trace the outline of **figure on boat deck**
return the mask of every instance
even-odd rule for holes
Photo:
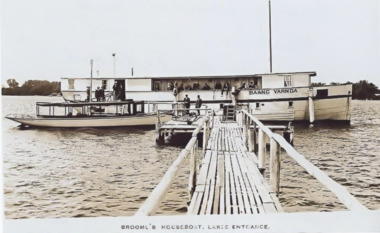
[[[186,110],[186,112],[185,110],[186,114],[189,114],[190,104],[190,99],[186,93],[184,100],[184,102]]]
[[[202,104],[202,98],[201,100],[200,95],[196,96],[198,97],[196,101],[196,108],[201,108]],[[199,116],[200,114],[200,110],[197,110],[198,114]]]
[[[95,91],[95,97],[98,103],[99,102],[101,101],[101,92],[100,94],[101,91],[99,85]]]
[[[100,97],[100,101],[105,101],[105,86],[103,85],[100,90],[99,93]]]
[[[230,89],[230,84],[226,81],[223,86],[223,88],[221,94],[222,96],[225,91],[227,96]]]
[[[91,97],[90,94],[91,96],[91,91],[89,86],[88,85],[87,89],[86,93],[87,91],[87,97],[86,101],[89,102]]]

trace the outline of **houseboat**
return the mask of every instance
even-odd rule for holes
[[[108,77],[84,78],[71,78],[65,77],[61,78],[61,89],[63,97],[68,101],[78,102],[86,100],[88,94],[87,90],[91,85],[93,90],[89,93],[93,94],[97,87],[103,87],[109,101],[129,99],[160,102],[174,102],[181,103],[187,94],[193,104],[199,95],[206,107],[215,110],[221,109],[232,105],[235,109],[246,108],[260,120],[269,121],[307,121],[311,122],[329,120],[349,122],[351,117],[352,84],[313,86],[311,81],[312,77],[316,76],[316,72],[291,72],[289,73],[274,73],[243,75],[203,76],[152,77],[137,77],[115,78]],[[172,105],[166,106],[169,110]]]

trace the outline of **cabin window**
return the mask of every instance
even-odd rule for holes
[[[159,81],[154,81],[153,90],[156,91],[160,91],[161,87],[161,82]]]
[[[72,79],[68,79],[68,89],[74,89],[74,81],[76,80]]]
[[[79,94],[75,94],[73,95],[74,101],[81,101],[81,95]]]
[[[317,89],[317,93],[316,97],[327,97],[328,95],[328,89],[319,89],[318,91]]]
[[[102,86],[105,91],[107,88],[107,80],[102,80]]]
[[[288,106],[289,108],[293,108],[293,101],[289,101],[291,102],[288,102]]]
[[[260,109],[260,103],[256,103],[256,109]]]
[[[291,75],[285,75],[284,78],[284,87],[291,87],[292,85]]]

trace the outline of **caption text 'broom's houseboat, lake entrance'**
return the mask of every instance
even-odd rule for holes
[[[83,101],[87,99],[87,89],[92,85],[92,98],[94,98],[93,94],[98,87],[103,87],[109,101],[129,99],[157,102],[177,102],[181,103],[187,94],[190,99],[193,104],[199,94],[202,99],[204,107],[211,108],[217,110],[226,106],[230,106],[250,109],[253,115],[261,120],[272,121],[313,121],[331,120],[349,122],[351,115],[350,105],[352,97],[352,84],[347,84],[315,87],[311,86],[311,77],[316,76],[316,72],[292,72],[290,73],[277,73],[246,75],[200,76],[156,77],[138,77],[116,78],[99,77],[93,78],[62,78],[61,87],[63,97],[68,101]],[[119,93],[117,98],[115,94],[115,87]],[[166,108],[170,108],[174,105],[168,104]]]

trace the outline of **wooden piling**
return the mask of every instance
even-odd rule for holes
[[[258,163],[259,169],[265,169],[266,158],[265,157],[265,145],[266,147],[265,140],[263,131],[260,127],[258,130]]]
[[[205,121],[203,127],[203,135],[202,150],[203,154],[205,154],[207,144],[208,138],[208,123],[209,122]]]
[[[280,184],[280,147],[277,141],[273,138],[271,138],[270,141],[270,183],[274,192],[275,192],[277,196],[279,194]]]
[[[253,126],[254,124],[253,133],[253,141],[254,149],[254,153],[257,154],[257,125],[254,121]]]
[[[192,194],[193,194],[196,183],[196,163],[197,155],[196,151],[197,143],[194,143],[194,144],[190,151],[190,166],[189,183],[188,188],[189,196],[189,200],[191,200]]]
[[[247,141],[249,142],[248,146],[249,152],[254,152],[255,148],[255,134],[254,129],[250,129],[250,127],[248,127],[249,132],[248,135],[249,140]]]
[[[308,105],[309,103],[309,115],[310,123],[313,123],[315,119],[314,103],[313,100],[313,91],[311,88],[309,91]]]

